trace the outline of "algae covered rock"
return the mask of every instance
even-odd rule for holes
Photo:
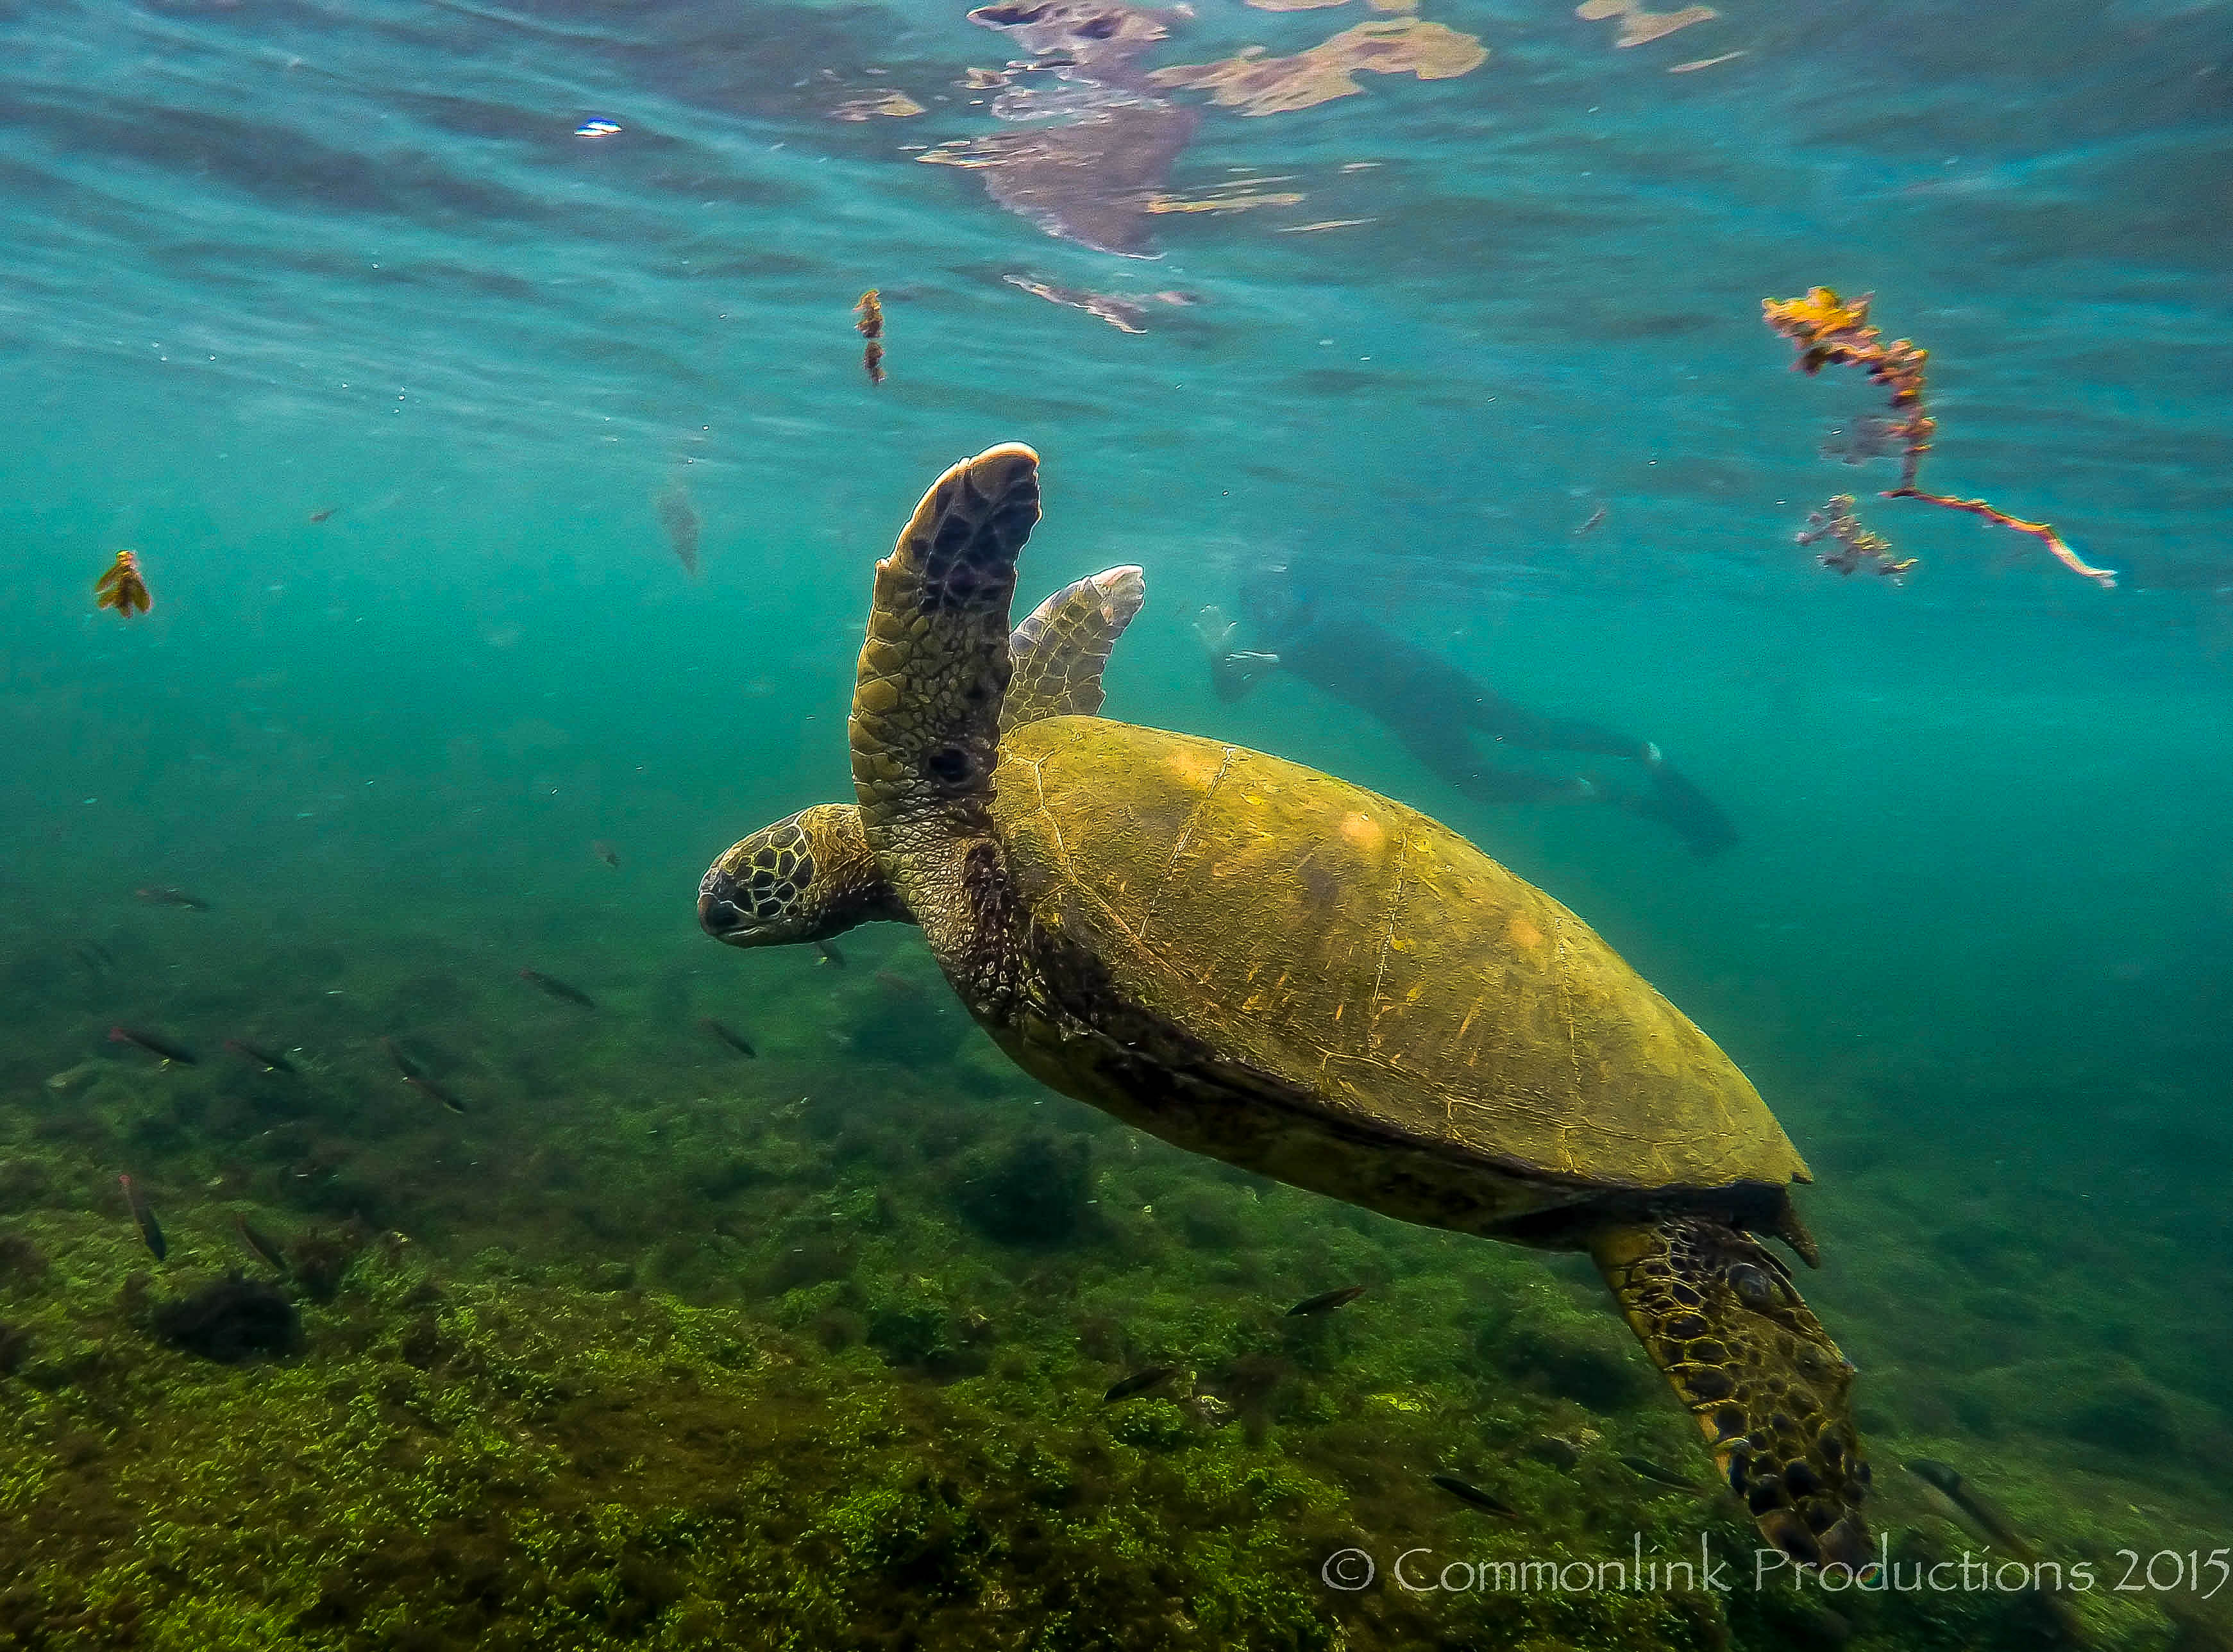
[[[1032,1133],[1005,1147],[982,1150],[966,1157],[954,1185],[953,1200],[962,1216],[983,1235],[1006,1244],[1048,1247],[1065,1243],[1077,1233],[1087,1212],[1091,1147],[1084,1137]]]

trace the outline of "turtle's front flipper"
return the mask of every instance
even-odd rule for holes
[[[1010,640],[1013,672],[1001,707],[1001,732],[1056,715],[1096,715],[1103,703],[1103,672],[1116,642],[1145,602],[1143,569],[1135,565],[1122,565],[1075,582],[1047,599],[1017,627]]]
[[[1018,556],[1038,517],[1037,455],[1012,443],[952,466],[926,494],[891,554],[877,564],[874,607],[858,668],[850,730],[854,780],[869,839],[881,860],[895,851],[894,836],[967,837],[988,829],[990,787],[1003,697],[1010,677],[1009,614]]]
[[[1870,1559],[1867,1529],[1860,1511],[1870,1480],[1847,1407],[1852,1369],[1800,1296],[1781,1263],[1751,1236],[1709,1218],[1683,1217],[1604,1228],[1592,1236],[1590,1250],[1632,1329],[1700,1425],[1721,1470],[1771,1542],[1800,1564],[1842,1563],[1858,1568]]]
[[[980,1011],[1010,979],[1002,959],[973,944],[986,934],[1006,933],[999,910],[1009,889],[991,806],[1002,703],[1012,673],[1008,619],[1018,556],[1039,515],[1037,456],[1030,448],[1011,443],[951,467],[922,499],[891,554],[877,564],[873,610],[860,660],[850,725],[852,770],[863,830],[879,869],[949,974],[967,967]]]

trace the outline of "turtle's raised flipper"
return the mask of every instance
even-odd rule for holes
[[[1011,675],[1009,618],[1016,560],[1039,515],[1036,454],[1025,446],[998,446],[948,470],[924,497],[891,554],[877,564],[873,610],[860,660],[850,728],[853,777],[870,843],[881,858],[891,850],[891,834],[917,826],[929,829],[928,842],[989,831],[989,780],[995,761],[1001,702]]]
[[[1853,1370],[1803,1301],[1780,1260],[1748,1234],[1709,1218],[1682,1217],[1604,1228],[1591,1237],[1590,1251],[1626,1319],[1705,1434],[1717,1465],[1770,1542],[1799,1563],[1865,1565],[1870,1558],[1866,1525],[1860,1512],[1870,1479],[1847,1406]]]
[[[860,659],[850,726],[852,771],[866,838],[880,869],[942,964],[966,958],[974,972],[963,990],[980,1013],[1013,988],[1006,955],[985,957],[984,937],[1010,933],[1006,902],[1012,898],[992,810],[1001,705],[1012,672],[1008,621],[1018,556],[1039,515],[1037,457],[1030,448],[1011,443],[952,467],[926,494],[891,554],[877,564],[875,602]]]
[[[871,920],[911,921],[911,914],[877,866],[856,804],[824,804],[802,810],[740,840],[714,862],[701,881],[698,914],[706,931],[728,945],[751,946],[825,940]],[[1115,643],[1144,602],[1142,569],[1127,564],[1075,582],[1043,602],[1010,637],[1016,670],[1003,704],[1002,730],[1061,713],[1092,715],[1102,704],[1101,674]]]
[[[1078,581],[1051,595],[1017,626],[1010,640],[1013,671],[1002,705],[999,725],[1003,732],[1055,715],[1096,715],[1103,703],[1103,673],[1114,645],[1144,602],[1143,573],[1138,566],[1123,565]]]

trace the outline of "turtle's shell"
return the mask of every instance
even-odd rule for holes
[[[1065,715],[1007,732],[995,778],[995,815],[1012,884],[1046,949],[1092,960],[1088,1023],[1163,1022],[1217,1067],[1262,1074],[1324,1115],[1335,1133],[1494,1166],[1508,1175],[1622,1189],[1709,1189],[1810,1180],[1802,1161],[1753,1086],[1718,1048],[1572,914],[1426,815],[1321,772],[1220,742]],[[1061,1073],[1090,1054],[1042,1044],[1033,1067],[1093,1089],[1091,1076]]]

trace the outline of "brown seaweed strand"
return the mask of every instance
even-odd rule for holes
[[[1961,499],[1953,496],[1933,494],[1904,485],[1885,492],[1882,497],[1911,498],[1931,504],[1976,515],[2002,526],[2039,539],[2060,563],[2074,572],[2099,584],[2103,589],[2114,589],[2118,580],[2115,570],[2094,567],[2083,562],[2050,524],[2021,519],[2003,512],[1981,498]]]
[[[1917,484],[1921,459],[1931,447],[1937,424],[1924,406],[1926,350],[1904,338],[1888,344],[1867,319],[1872,294],[1843,301],[1833,289],[1815,286],[1800,299],[1761,301],[1765,322],[1799,349],[1798,368],[1811,375],[1831,365],[1857,365],[1890,392],[1892,417],[1887,433],[1903,440],[1901,485],[1880,497],[1906,498],[1972,514],[2037,539],[2067,568],[2106,589],[2116,587],[2115,571],[2087,565],[2049,525],[2014,517],[1982,499],[1966,499],[1921,491]]]
[[[862,366],[873,387],[882,385],[886,376],[882,364],[884,354],[882,343],[883,321],[879,289],[870,289],[863,293],[854,307],[857,314],[856,329],[865,340]]]

